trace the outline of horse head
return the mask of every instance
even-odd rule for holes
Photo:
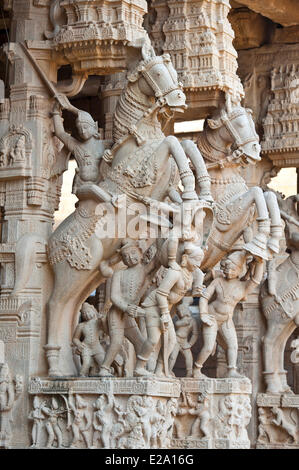
[[[131,132],[130,127],[138,124],[146,119],[148,124],[150,120],[157,125],[157,111],[168,119],[173,116],[174,112],[183,112],[187,108],[186,101],[186,97],[184,93],[182,84],[178,82],[177,74],[171,62],[169,54],[164,54],[161,56],[156,56],[153,47],[146,41],[141,48],[142,59],[133,70],[127,74],[128,84],[125,89],[121,98],[118,102],[115,113],[114,128],[114,140],[117,140],[125,134]]]
[[[143,60],[138,65],[134,71],[128,74],[128,80],[132,83],[138,81],[139,89],[141,92],[147,96],[154,96],[161,106],[166,105],[174,111],[183,112],[188,107],[185,103],[186,97],[183,91],[183,85],[178,80],[177,73],[172,64],[171,59],[169,54],[164,54],[161,56],[156,56],[155,52],[152,46],[146,43],[142,47],[141,52]]]
[[[234,156],[242,159],[242,164],[253,164],[261,160],[260,153],[261,147],[259,143],[259,137],[255,130],[255,127],[252,116],[252,111],[239,105],[232,105],[228,97],[225,105],[217,111],[216,115],[206,121],[205,126],[205,130],[208,142],[217,150],[227,154],[232,151]]]

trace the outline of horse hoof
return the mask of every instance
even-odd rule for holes
[[[112,375],[109,370],[105,368],[101,368],[98,374],[96,375],[99,377],[113,377],[113,373]]]

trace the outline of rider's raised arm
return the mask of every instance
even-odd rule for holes
[[[195,344],[198,338],[199,334],[199,328],[198,323],[195,318],[193,318],[191,319],[192,325],[192,334],[189,343],[191,348],[194,344]]]
[[[62,141],[69,151],[73,153],[76,147],[78,147],[78,143],[76,139],[75,139],[64,130],[63,123],[63,118],[58,114],[53,114],[54,131],[56,136]]]

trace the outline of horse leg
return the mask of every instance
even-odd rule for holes
[[[49,364],[49,376],[72,375],[77,375],[77,371],[74,364],[72,351],[71,347],[72,337],[75,327],[75,321],[81,305],[88,296],[101,282],[103,278],[99,270],[93,269],[89,271],[85,270],[76,270],[70,267],[65,263],[59,263],[54,268],[55,272],[54,287],[48,303],[48,344],[44,346]],[[59,362],[60,356],[63,357],[63,361]]]
[[[272,393],[281,393],[281,386],[278,373],[280,368],[280,356],[284,354],[281,351],[277,346],[277,341],[282,332],[284,328],[284,325],[279,325],[279,323],[273,319],[272,322],[268,320],[267,325],[267,330],[265,335],[263,339],[263,348],[264,370],[265,381],[267,386],[267,392]]]
[[[264,192],[264,196],[266,203],[270,216],[271,223],[270,228],[270,238],[267,245],[271,251],[275,253],[279,253],[279,242],[282,236],[282,226],[280,212],[278,204],[276,195],[272,191]]]
[[[211,193],[211,179],[209,175],[203,158],[198,148],[193,141],[189,140],[183,140],[181,143],[182,148],[187,156],[191,161],[195,169],[196,179],[197,183],[199,187],[199,199],[205,200],[209,202],[214,202]]]
[[[268,260],[267,247],[267,242],[270,231],[270,222],[269,215],[266,203],[262,189],[258,187],[251,187],[247,192],[240,196],[238,196],[231,201],[231,206],[235,205],[238,207],[235,209],[241,208],[244,210],[249,209],[250,205],[254,202],[256,207],[258,216],[256,220],[258,224],[258,232],[251,241],[245,244],[243,248],[251,253],[264,259]],[[230,207],[231,212],[234,207]]]
[[[195,179],[192,171],[189,166],[189,162],[183,149],[180,143],[176,137],[172,136],[167,136],[159,146],[156,151],[157,159],[160,160],[166,157],[164,155],[172,155],[177,165],[184,190],[182,196],[183,200],[196,200],[198,199],[197,195],[195,191]]]

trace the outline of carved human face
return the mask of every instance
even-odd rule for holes
[[[187,260],[187,266],[189,271],[193,272],[196,270],[194,269],[200,268],[200,266],[202,262],[204,254],[202,250],[198,250],[198,251],[196,254],[188,255]]]
[[[92,319],[96,317],[96,313],[94,309],[89,305],[85,303],[86,304],[83,304],[81,312],[82,313],[82,317],[83,321],[87,321]]]
[[[141,256],[140,252],[138,248],[133,247],[126,250],[122,253],[123,262],[129,267],[136,265],[140,262],[141,258]]]
[[[231,279],[238,278],[241,273],[242,267],[235,264],[231,259],[227,258],[221,262],[221,268],[224,274],[227,279]]]
[[[82,140],[87,140],[91,138],[93,136],[94,132],[94,127],[90,124],[86,122],[81,121],[77,121],[77,128],[79,135]]]

